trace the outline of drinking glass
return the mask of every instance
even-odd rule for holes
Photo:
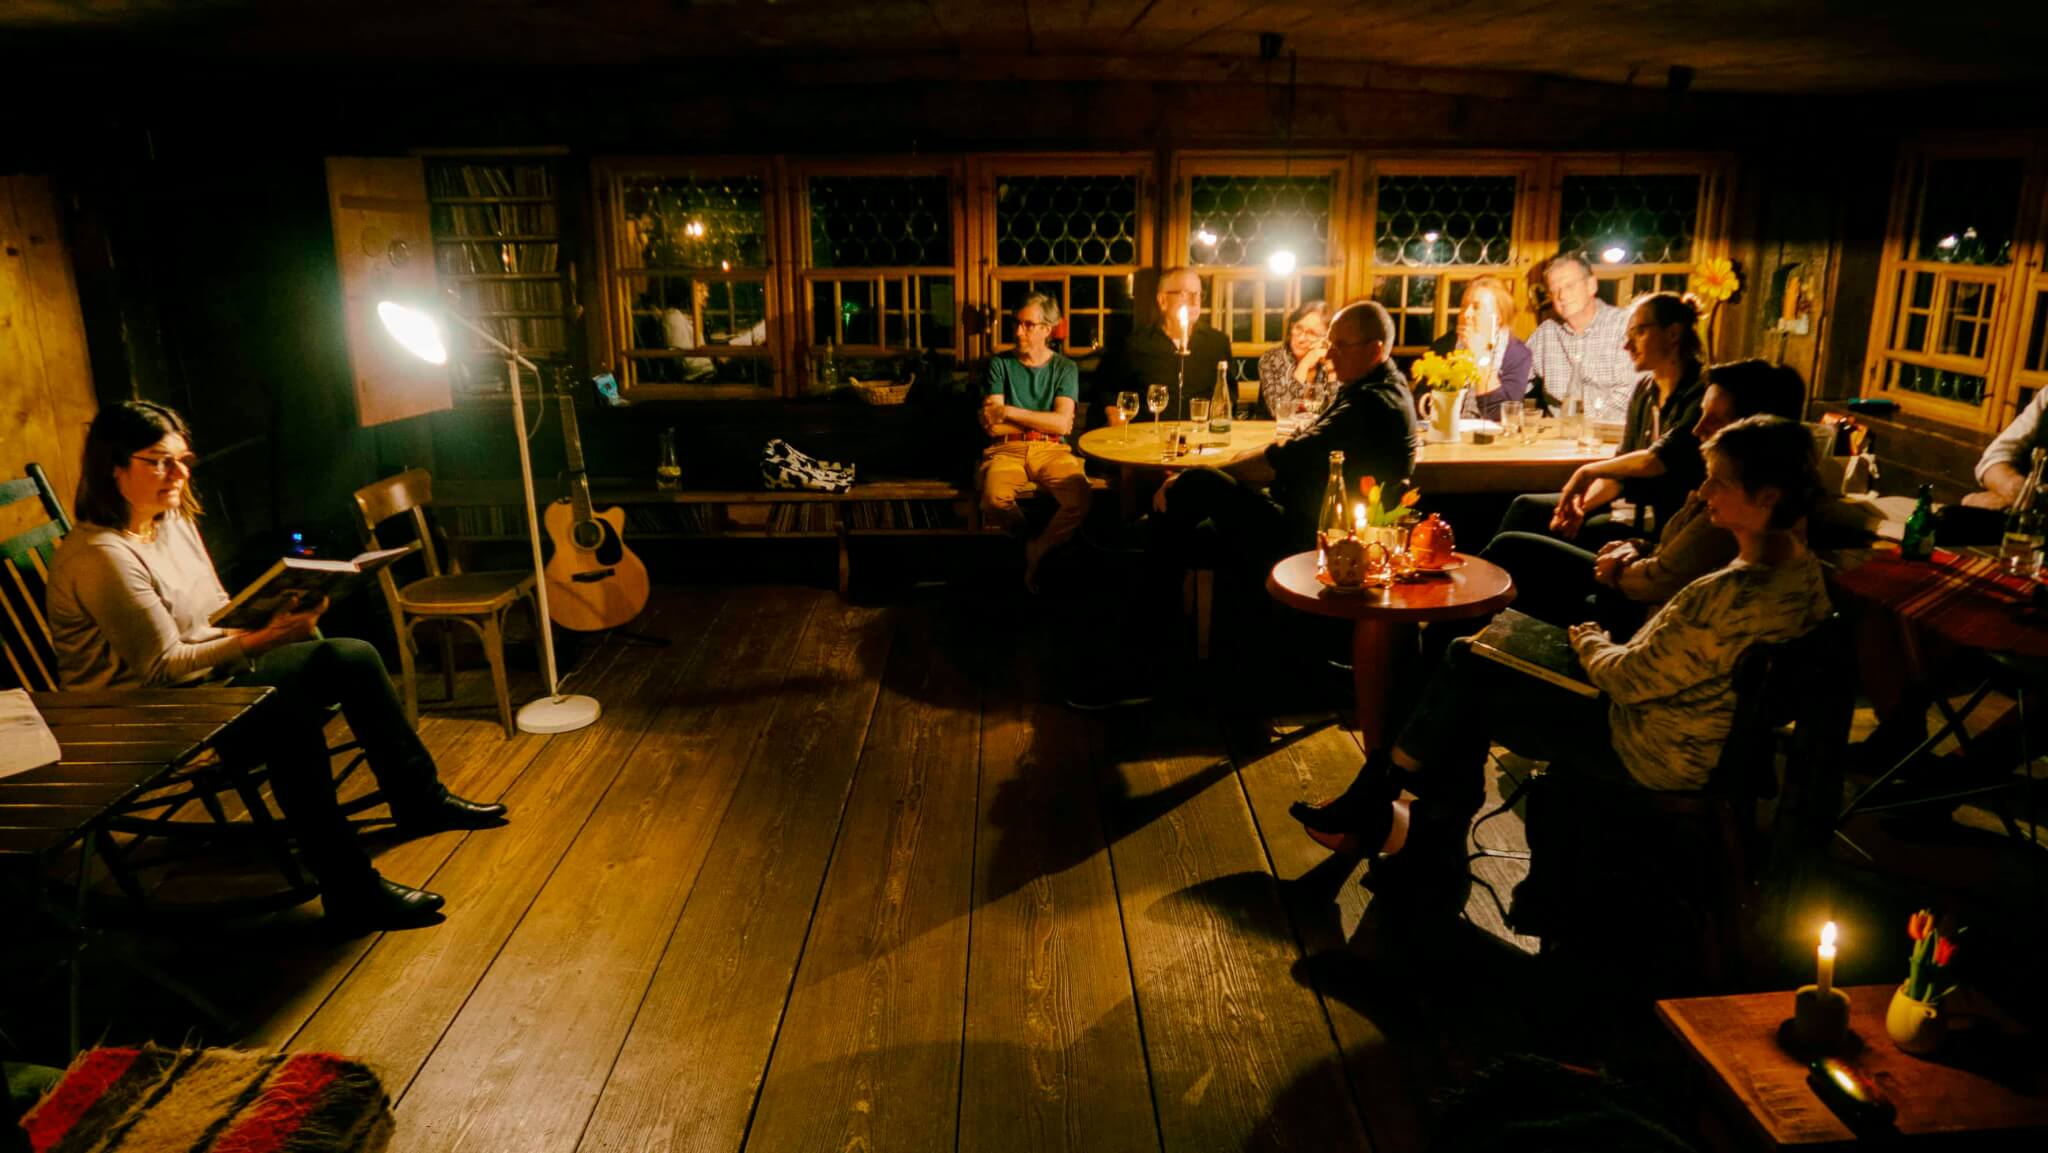
[[[1125,424],[1124,440],[1127,444],[1132,436],[1129,426],[1139,412],[1139,394],[1135,391],[1126,390],[1118,393],[1116,400],[1116,406]]]
[[[1193,440],[1197,434],[1207,426],[1211,402],[1206,399],[1190,399],[1187,403],[1189,420],[1194,427],[1191,431],[1189,439]]]
[[[1502,403],[1499,410],[1501,425],[1500,439],[1504,442],[1520,441],[1524,433],[1524,413],[1521,406],[1512,402]]]
[[[1167,405],[1169,397],[1169,388],[1163,384],[1153,384],[1148,386],[1145,396],[1146,409],[1155,416],[1155,429],[1163,444],[1165,437],[1165,431],[1160,417]]]
[[[1526,400],[1521,404],[1522,438],[1523,443],[1533,443],[1541,437],[1543,429],[1543,411],[1538,401]]]

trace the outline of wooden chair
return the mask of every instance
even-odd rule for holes
[[[377,573],[397,634],[407,715],[417,725],[418,697],[414,628],[423,621],[441,622],[441,663],[447,699],[455,696],[452,636],[446,625],[461,624],[475,632],[483,644],[493,680],[501,720],[508,738],[517,733],[504,664],[504,619],[511,608],[522,601],[532,606],[537,632],[550,626],[540,615],[534,593],[535,575],[529,571],[460,572],[443,570],[425,511],[432,501],[430,473],[422,469],[414,469],[358,489],[354,495],[359,530],[366,550],[385,547],[377,538],[377,528],[391,519],[409,513],[428,575],[400,586],[388,567]]]
[[[5,557],[5,573],[0,575],[0,620],[7,625],[0,643],[17,686],[32,691],[54,691],[58,688],[56,656],[43,608],[43,591],[47,584],[48,567],[58,541],[70,532],[72,524],[40,464],[29,463],[26,478],[0,482],[0,508],[32,498],[39,500],[48,519],[0,543],[0,557]]]

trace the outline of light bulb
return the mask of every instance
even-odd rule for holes
[[[1194,238],[1198,244],[1204,247],[1214,247],[1218,241],[1217,235],[1204,226],[1196,231]]]
[[[1618,245],[1612,245],[1602,250],[1601,257],[1603,263],[1616,264],[1623,262],[1628,256],[1628,249]]]
[[[1290,275],[1296,269],[1297,259],[1291,249],[1281,248],[1271,252],[1266,261],[1269,272],[1277,276]]]
[[[400,345],[417,357],[432,364],[446,364],[447,350],[439,325],[432,315],[420,310],[385,299],[377,304],[377,315],[387,330]]]

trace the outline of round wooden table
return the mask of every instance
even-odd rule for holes
[[[1141,420],[1125,426],[1095,428],[1081,435],[1077,447],[1086,456],[1134,470],[1169,470],[1219,464],[1247,450],[1265,447],[1276,439],[1276,421],[1233,420],[1227,444],[1222,437],[1209,433],[1206,424],[1169,420],[1157,422]],[[1186,454],[1168,459],[1163,453],[1166,441],[1180,428],[1187,428],[1194,443]]]
[[[1316,580],[1317,552],[1309,551],[1288,556],[1273,567],[1266,583],[1268,593],[1280,602],[1309,613],[1354,620],[1353,654],[1354,685],[1358,727],[1367,749],[1384,749],[1395,734],[1385,732],[1385,689],[1390,676],[1395,641],[1407,629],[1419,623],[1491,616],[1512,602],[1516,594],[1513,580],[1505,570],[1481,558],[1456,554],[1463,564],[1449,572],[1411,582],[1354,592],[1331,589]]]

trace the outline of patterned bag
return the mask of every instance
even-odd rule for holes
[[[855,465],[816,460],[778,438],[769,441],[765,446],[761,463],[761,474],[766,488],[773,490],[805,490],[838,493],[848,492],[855,482]]]

